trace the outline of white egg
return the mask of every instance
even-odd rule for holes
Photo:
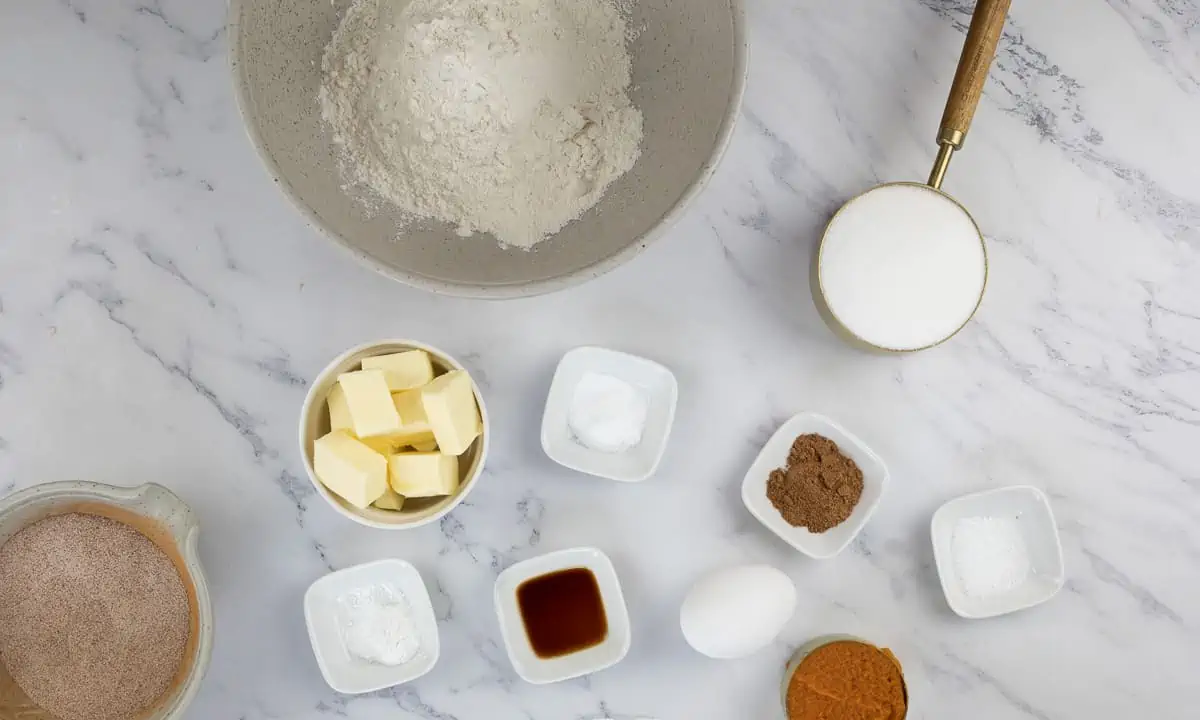
[[[682,604],[680,615],[680,624],[684,637],[695,650],[712,658],[727,659],[744,657],[770,644],[778,635],[795,612],[796,592],[793,582],[782,572],[768,565],[748,565],[717,571],[703,578],[694,585]]]

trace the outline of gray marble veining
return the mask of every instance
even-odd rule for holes
[[[0,12],[0,491],[67,477],[130,484],[156,480],[181,493],[200,515],[218,622],[212,668],[191,715],[197,718],[536,720],[597,717],[708,720],[781,717],[776,687],[790,650],[817,634],[851,631],[890,645],[907,665],[915,719],[1193,718],[1200,695],[1200,292],[1200,6],[1188,0],[1016,1],[967,149],[954,160],[945,188],[970,208],[988,237],[992,278],[979,318],[948,346],[906,358],[867,356],[842,346],[824,329],[809,300],[807,263],[823,224],[840,203],[879,181],[923,178],[971,6],[969,0],[750,1],[751,79],[736,137],[711,186],[667,238],[629,265],[586,286],[545,298],[489,303],[437,297],[396,285],[357,266],[303,225],[258,165],[236,114],[225,56],[224,4],[213,0],[6,0]],[[318,502],[298,463],[294,426],[306,384],[333,355],[363,340],[389,336],[424,339],[462,356],[485,388],[496,431],[493,458],[476,492],[440,525],[396,536],[350,525]],[[645,485],[617,485],[561,471],[540,453],[537,428],[552,369],[564,350],[588,342],[641,353],[672,366],[681,381],[680,415],[660,473]],[[508,666],[491,605],[491,584],[504,566],[537,553],[582,543],[607,550],[626,585],[634,628],[633,650],[621,665],[592,677],[540,689],[522,683]],[[835,561],[807,562],[759,527],[739,505],[739,479],[770,431],[799,410],[821,410],[854,429],[889,462],[894,481],[865,533]],[[365,697],[340,697],[325,688],[308,648],[299,601],[307,584],[328,570],[392,554],[414,561],[427,580],[443,632],[442,662],[415,684]],[[1050,493],[1063,537],[1069,583],[1049,605],[1004,618],[974,622],[955,618],[940,595],[927,531],[930,514],[942,501],[969,491],[1013,483],[1034,483]],[[769,562],[787,571],[800,588],[800,610],[775,645],[746,661],[715,663],[690,652],[676,628],[677,603],[700,573],[735,562]]]

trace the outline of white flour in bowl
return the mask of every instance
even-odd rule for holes
[[[631,74],[626,22],[614,0],[354,0],[323,57],[324,81],[319,93],[322,114],[344,152],[344,170],[354,183],[362,184],[415,218],[432,218],[453,224],[461,235],[492,233],[503,245],[530,248],[591,208],[614,180],[631,168],[640,153],[643,117],[628,96]]]

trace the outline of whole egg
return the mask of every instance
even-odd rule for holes
[[[729,659],[746,656],[768,645],[775,639],[792,616],[796,605],[796,589],[789,577],[775,568],[765,565],[748,565],[725,569],[709,574],[694,585],[683,602],[680,614],[681,629],[686,640],[697,651],[712,658]]]

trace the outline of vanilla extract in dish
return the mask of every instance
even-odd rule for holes
[[[607,638],[608,623],[598,580],[588,568],[579,567],[562,570],[531,578],[518,586],[516,594],[521,617],[530,645],[536,656],[542,659],[550,659],[564,656],[599,645]]]

